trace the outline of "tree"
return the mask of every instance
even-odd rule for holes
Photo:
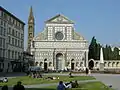
[[[103,47],[103,52],[104,60],[107,60],[106,53],[106,47]]]
[[[119,54],[119,49],[116,47],[115,46],[113,53],[113,60],[118,60]]]
[[[100,60],[100,51],[101,47],[100,43],[98,43],[96,49],[96,60]]]
[[[107,48],[108,52],[107,55],[108,53],[108,60],[112,60],[112,51],[111,46],[108,46],[108,50]]]
[[[97,45],[96,40],[94,35],[89,46],[89,48],[88,59],[96,59],[96,56],[95,58],[96,54],[96,43]]]

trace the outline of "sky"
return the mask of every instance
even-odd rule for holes
[[[35,37],[39,32],[43,31],[43,29],[45,25],[44,21],[45,21],[53,17],[58,14],[62,14],[66,16],[75,22],[75,28],[76,32],[80,33],[84,38],[90,42],[93,36],[95,36],[97,40],[97,42],[100,42],[101,44],[118,45],[120,44],[120,0],[0,0],[0,5],[14,15],[24,22],[25,22],[25,49],[27,45],[27,25],[30,8],[30,6],[32,6],[35,19]]]

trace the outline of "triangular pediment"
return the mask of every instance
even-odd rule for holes
[[[74,22],[63,15],[59,14],[50,19],[45,22],[46,23],[62,23],[65,24],[63,23],[73,24]]]

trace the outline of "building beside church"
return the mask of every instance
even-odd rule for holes
[[[59,14],[55,16],[46,21],[45,20],[45,25],[44,30],[34,37],[31,43],[31,52],[34,56],[35,60],[35,65],[38,66],[42,67],[45,70],[61,70],[68,69],[73,70],[82,68],[87,67],[88,67],[88,41],[81,35],[75,31],[74,22],[63,15]],[[29,25],[28,26],[29,28]]]
[[[7,72],[12,72],[13,70],[18,68],[23,59],[22,56],[23,58],[24,44],[24,27],[25,23],[9,12],[2,7],[0,5],[0,71]]]

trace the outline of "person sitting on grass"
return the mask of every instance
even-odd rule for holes
[[[8,81],[7,77],[6,79],[5,77],[3,80],[4,83],[7,83]]]
[[[66,87],[64,83],[62,82],[64,81],[60,81],[58,87],[57,85],[57,90],[65,90]]]
[[[13,88],[13,90],[25,90],[24,86],[23,86],[21,81],[19,81],[18,80],[17,85],[16,84]]]
[[[70,83],[65,87],[68,88],[72,88],[73,86],[73,82],[71,80]]]
[[[56,77],[48,77],[44,79],[56,80]]]
[[[73,88],[78,88],[79,85],[76,79],[75,82],[73,84]]]

